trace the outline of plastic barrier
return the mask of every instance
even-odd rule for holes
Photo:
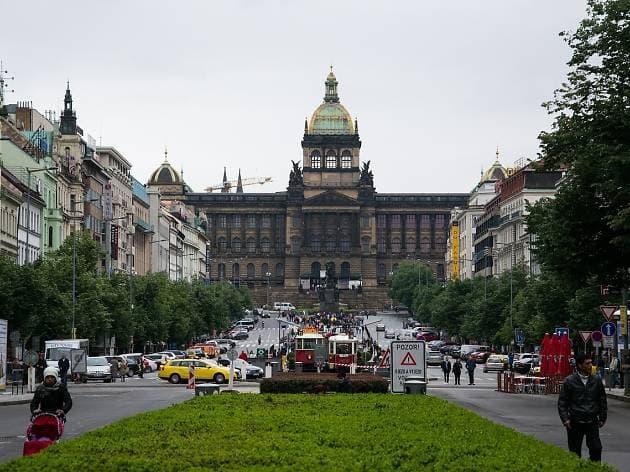
[[[188,380],[187,389],[191,389],[194,390],[195,388],[195,366],[190,364],[189,369],[189,375]]]

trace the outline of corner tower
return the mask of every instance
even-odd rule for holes
[[[302,141],[303,155],[304,194],[306,199],[327,190],[334,189],[357,199],[360,176],[359,160],[361,143],[358,133],[358,122],[352,120],[350,113],[340,102],[337,90],[338,82],[331,68],[325,82],[325,93],[323,102],[314,112],[310,119],[305,122],[304,136]]]

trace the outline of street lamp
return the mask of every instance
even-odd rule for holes
[[[29,252],[30,254],[29,246],[30,224],[31,219],[30,216],[31,189],[31,174],[38,172],[47,171],[56,171],[59,169],[56,167],[46,167],[48,168],[34,169],[26,169],[28,177],[27,190],[27,216],[26,214],[27,222],[26,240],[25,245],[26,245],[25,264],[29,264]],[[41,239],[40,242],[41,245]]]
[[[265,275],[266,275],[267,279],[267,287],[266,302],[267,308],[269,311],[269,296],[270,284],[270,280],[271,272],[269,271],[267,271]]]

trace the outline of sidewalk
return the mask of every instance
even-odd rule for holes
[[[624,389],[620,388],[616,388],[610,389],[610,391],[607,387],[606,390],[607,398],[621,401],[630,402],[630,396],[625,396],[624,393]]]
[[[0,406],[9,405],[25,404],[29,403],[32,399],[33,395],[32,393],[28,393],[16,395],[12,395],[10,391],[0,393]]]

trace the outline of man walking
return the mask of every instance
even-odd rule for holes
[[[610,387],[615,389],[619,382],[619,360],[614,352],[610,355],[612,356],[610,361],[609,368],[611,383]]]
[[[452,370],[454,375],[455,386],[456,385],[461,385],[460,381],[462,368],[462,364],[459,358],[454,362]]]
[[[582,443],[585,435],[587,446],[589,450],[589,457],[591,461],[601,461],[602,445],[599,436],[599,429],[605,424],[607,417],[607,402],[605,390],[602,380],[599,376],[592,375],[592,361],[591,357],[579,352],[575,357],[577,371],[566,378],[562,386],[558,401],[558,411],[562,422],[567,430],[569,450],[581,457]]]
[[[61,383],[64,385],[67,385],[67,375],[68,371],[70,368],[70,363],[65,354],[62,354],[61,357],[58,362],[59,375]]]
[[[469,384],[467,385],[475,385],[474,382],[474,371],[476,367],[476,362],[469,357],[466,362],[465,365],[469,378]]]
[[[447,357],[444,357],[441,366],[443,372],[444,378],[445,383],[449,383],[449,379],[451,370],[451,364]]]

